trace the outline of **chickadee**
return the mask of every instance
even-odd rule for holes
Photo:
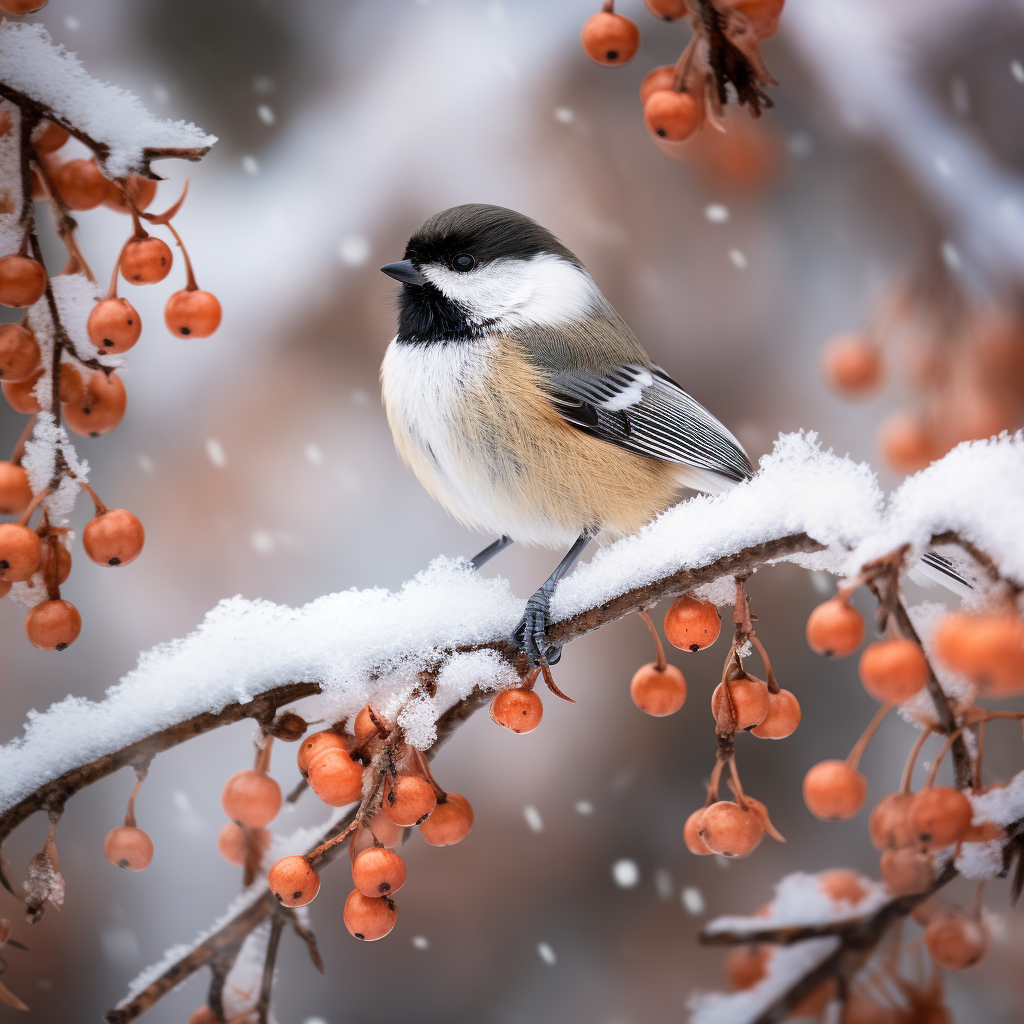
[[[522,214],[499,207],[472,203],[446,210],[429,219],[409,240],[403,260],[380,268],[402,284],[397,335],[389,346],[381,370],[383,402],[399,455],[435,499],[465,526],[502,536],[472,560],[476,568],[514,541],[532,545],[572,547],[530,601],[514,635],[534,665],[557,663],[561,650],[546,641],[550,594],[592,538],[603,544],[635,532],[679,499],[681,487],[716,493],[752,476],[751,464],[737,438],[651,360],[577,258],[548,231]]]

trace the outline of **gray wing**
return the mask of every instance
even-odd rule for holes
[[[598,372],[578,368],[556,371],[550,377],[551,398],[557,412],[571,425],[590,435],[643,455],[708,471],[737,482],[750,478],[753,472],[742,446],[724,426],[657,366],[635,363],[623,363]]]

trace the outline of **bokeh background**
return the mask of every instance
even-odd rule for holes
[[[776,78],[775,107],[728,152],[698,147],[682,162],[659,153],[643,127],[636,87],[650,67],[675,60],[690,30],[657,22],[634,0],[619,3],[645,35],[639,58],[618,71],[591,65],[577,41],[594,0],[50,0],[39,19],[99,77],[135,90],[157,114],[194,121],[221,138],[200,166],[165,163],[156,208],[167,206],[189,176],[192,190],[178,221],[202,285],[221,297],[224,325],[209,341],[176,341],[160,323],[167,286],[129,290],[147,326],[128,363],[129,414],[116,434],[79,443],[105,501],[137,512],[148,530],[145,554],[126,571],[104,572],[80,556],[65,591],[85,620],[81,639],[65,654],[40,653],[24,642],[18,606],[0,607],[0,740],[18,736],[25,713],[72,694],[98,700],[149,646],[186,634],[220,598],[238,593],[298,605],[337,588],[399,585],[440,553],[469,555],[486,543],[448,519],[397,461],[379,402],[378,367],[393,330],[395,286],[376,267],[399,258],[409,233],[437,209],[473,200],[508,205],[539,219],[575,250],[653,356],[736,432],[756,460],[780,431],[816,430],[823,444],[876,464],[885,487],[899,483],[875,450],[879,421],[909,400],[897,372],[880,396],[854,407],[830,395],[819,376],[819,348],[832,333],[861,327],[888,281],[943,246],[957,284],[990,302],[1002,301],[1024,263],[1017,213],[1024,156],[1024,8],[1009,0],[791,0],[765,53]],[[840,865],[878,872],[863,814],[843,826],[817,823],[799,799],[802,774],[818,758],[845,755],[875,707],[856,681],[855,662],[824,663],[805,647],[803,622],[834,583],[786,565],[757,575],[749,586],[760,630],[781,679],[802,701],[804,724],[783,744],[739,739],[740,770],[788,840],[734,864],[685,852],[681,824],[701,800],[715,745],[708,701],[725,649],[674,657],[690,683],[688,704],[672,719],[650,720],[630,704],[628,678],[652,653],[640,621],[620,622],[567,649],[557,678],[578,704],[547,700],[543,727],[525,738],[501,732],[481,714],[461,729],[434,764],[442,783],[469,796],[477,812],[472,837],[451,850],[410,841],[399,925],[386,942],[361,946],[345,933],[340,910],[349,886],[343,861],[328,874],[311,914],[328,970],[320,977],[293,936],[285,934],[275,1001],[278,1021],[650,1024],[683,1020],[691,991],[719,985],[721,953],[698,948],[694,935],[708,915],[754,911],[786,871]],[[216,854],[222,780],[251,760],[252,729],[246,724],[202,737],[155,760],[137,811],[158,852],[143,875],[113,870],[102,857],[102,835],[119,821],[132,780],[128,771],[79,794],[57,831],[67,903],[31,930],[6,892],[0,905],[32,952],[9,951],[7,982],[44,1022],[98,1020],[139,970],[210,924],[240,888],[239,873]],[[1019,1021],[1024,931],[1001,882],[986,897],[1001,919],[996,948],[985,966],[948,982],[956,1021]],[[865,756],[871,802],[896,786],[912,731],[890,719]],[[128,222],[104,209],[80,215],[84,251],[102,277],[109,271]],[[549,572],[556,555],[513,548],[490,565],[526,597]],[[152,1024],[182,1023],[205,998],[205,972],[151,1010]],[[995,778],[1020,768],[1018,736],[992,728],[987,762]],[[36,817],[4,849],[18,878],[45,832]],[[291,749],[278,745],[273,772],[287,790],[298,780]],[[310,797],[278,820],[282,830],[323,817]],[[22,417],[0,410],[0,440],[13,445]]]

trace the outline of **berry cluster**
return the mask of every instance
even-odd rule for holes
[[[657,140],[669,144],[685,142],[707,123],[724,132],[723,119],[731,84],[736,103],[748,106],[754,118],[773,103],[762,87],[775,83],[762,58],[760,44],[776,32],[784,0],[645,0],[648,10],[658,18],[669,22],[688,18],[694,34],[675,64],[656,67],[644,78],[639,91],[646,128]],[[611,67],[631,62],[640,47],[640,32],[634,21],[614,12],[614,0],[605,0],[601,11],[591,16],[582,28],[581,41],[584,52],[596,63]]]

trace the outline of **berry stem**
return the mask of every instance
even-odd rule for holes
[[[94,503],[95,516],[99,516],[106,513],[108,509],[91,486],[86,481],[78,480],[79,486],[87,493]]]
[[[660,672],[664,672],[667,667],[667,662],[663,645],[659,635],[651,617],[645,609],[639,609],[638,614],[645,623],[650,631],[654,641],[656,653],[656,669]]]
[[[23,458],[25,443],[32,435],[36,421],[36,415],[32,414],[22,431],[14,448],[11,455],[10,460],[14,465],[20,466]]]
[[[602,11],[606,13],[614,13],[614,0],[603,0]]]
[[[538,666],[537,668],[533,669],[524,677],[522,679],[520,688],[526,691],[530,691],[534,689],[535,684],[540,674],[540,667]]]
[[[905,765],[903,773],[899,792],[902,794],[909,794],[911,787],[912,777],[918,756],[925,742],[932,733],[932,728],[926,728],[921,731],[911,750]]]
[[[443,790],[434,777],[429,766],[429,764],[423,752],[413,747],[413,758],[418,762],[424,776],[431,785],[433,789],[438,803],[446,803],[448,798],[447,792]]]
[[[767,685],[770,693],[775,694],[779,693],[781,688],[778,683],[766,651],[763,645],[755,635],[751,632],[750,640],[757,649],[762,659],[765,668]]]
[[[679,57],[674,67],[675,74],[673,84],[674,92],[687,92],[686,82],[688,78],[694,57],[699,36],[695,33]]]
[[[124,242],[113,265],[110,284],[106,298],[117,298],[118,277],[122,259],[127,246],[137,239],[133,232]]]
[[[136,827],[135,805],[140,789],[148,774],[148,767],[135,767],[136,782],[128,798],[124,820],[124,826],[129,827]]]
[[[934,783],[939,768],[944,757],[954,742],[961,734],[963,728],[959,728],[947,736],[937,755],[930,766],[925,780],[922,789],[930,788]]]
[[[32,155],[32,163],[48,195],[49,200],[55,212],[56,229],[69,254],[69,263],[63,272],[71,273],[80,269],[90,282],[95,282],[95,277],[79,246],[75,237],[75,232],[78,226],[77,222],[70,214],[68,207],[53,185],[51,177],[44,163],[33,146]]]
[[[386,719],[375,710],[372,705],[367,705],[368,713],[372,723],[375,727],[380,738],[385,739],[389,736],[390,730]]]
[[[33,513],[46,496],[50,493],[51,486],[47,485],[34,496],[28,506],[22,514],[18,521],[19,525],[27,525]]]
[[[879,708],[848,756],[846,763],[850,768],[857,769],[861,758],[868,744],[884,718],[894,705],[890,703],[886,703]]]
[[[709,781],[705,804],[705,807],[710,806],[719,799],[719,790],[721,777],[726,761],[717,757],[716,762]]]
[[[265,774],[269,771],[271,754],[274,738],[271,734],[263,737],[263,742],[258,747],[254,765],[254,769],[258,772]]]
[[[172,234],[183,255],[186,269],[186,286],[184,290],[189,291],[196,291],[198,288],[189,256],[180,236],[169,220],[164,224]]]
[[[728,759],[728,764],[730,775],[730,781],[731,787],[738,803],[744,810],[748,809],[744,792],[741,784],[735,758],[734,756]]]

